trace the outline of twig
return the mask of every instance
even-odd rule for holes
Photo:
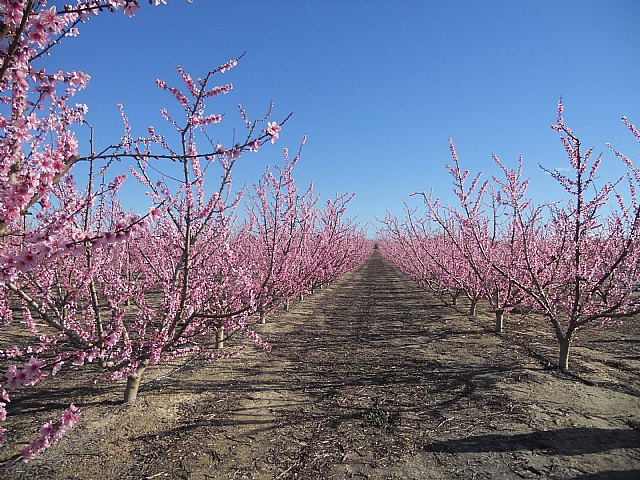
[[[275,476],[275,480],[278,480],[282,478],[285,478],[285,475],[292,470],[292,469],[300,464],[300,462],[301,461],[297,460],[291,464],[287,469],[283,471],[276,477]]]
[[[434,429],[434,431],[436,431],[443,425],[447,422],[452,420],[456,417],[450,417],[452,418],[447,418],[438,424]]]
[[[160,472],[158,473],[150,476],[146,476],[145,479],[145,480],[149,480],[160,476],[163,475],[167,476],[166,472]]]

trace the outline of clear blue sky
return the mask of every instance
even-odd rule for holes
[[[284,145],[295,151],[304,132],[309,136],[296,177],[303,184],[312,180],[323,198],[338,192],[358,192],[350,208],[362,223],[384,216],[386,209],[398,213],[411,192],[433,189],[451,202],[450,183],[443,165],[449,161],[448,137],[452,136],[466,168],[493,173],[492,152],[500,156],[505,163],[513,165],[520,153],[524,156],[526,173],[532,180],[531,193],[539,200],[551,200],[563,194],[537,167],[539,162],[553,169],[568,163],[555,133],[548,127],[555,119],[557,99],[563,95],[567,122],[587,145],[603,151],[608,140],[637,160],[640,148],[619,120],[623,114],[640,125],[640,1],[512,1],[342,0],[193,0],[169,0],[169,5],[152,9],[144,3],[135,18],[105,14],[83,26],[79,38],[66,40],[49,62],[89,73],[93,80],[80,99],[88,104],[99,147],[112,143],[122,132],[116,103],[123,103],[137,132],[144,133],[147,125],[163,123],[157,111],[172,100],[153,86],[157,77],[178,85],[175,67],[181,65],[195,76],[247,51],[238,68],[221,78],[234,84],[235,90],[220,103],[210,103],[210,113],[227,113],[215,136],[230,145],[234,128],[240,125],[235,105],[241,102],[252,116],[260,117],[273,99],[276,120],[295,112],[276,145],[264,149],[258,156],[247,156],[236,173],[238,184],[255,182],[266,164],[279,161]],[[603,177],[621,172],[618,163],[609,156],[602,169]],[[135,179],[130,179],[129,192],[136,192]]]

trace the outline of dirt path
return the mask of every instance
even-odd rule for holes
[[[273,314],[261,329],[274,348],[271,353],[252,351],[238,358],[212,363],[194,361],[144,386],[140,402],[132,406],[114,405],[118,393],[110,386],[87,400],[81,426],[40,459],[7,472],[10,478],[93,479],[192,478],[268,479],[272,478],[473,479],[555,478],[612,479],[640,478],[640,406],[637,363],[629,359],[625,384],[615,389],[610,381],[588,384],[546,368],[543,361],[509,338],[488,334],[480,323],[448,308],[406,278],[376,254],[358,270],[293,307],[290,312]],[[630,345],[640,340],[628,333]]]

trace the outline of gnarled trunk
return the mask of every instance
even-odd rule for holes
[[[215,349],[223,349],[224,347],[224,342],[225,330],[223,325],[220,325],[217,330],[216,333],[215,345]]]
[[[503,331],[503,322],[504,310],[500,309],[495,311],[495,333],[502,333]]]
[[[137,398],[139,389],[144,372],[147,366],[145,365],[132,374],[127,377],[127,382],[124,395],[124,403],[130,403],[134,402]]]
[[[459,297],[465,292],[461,289],[456,289],[455,292],[451,293],[452,299],[452,304],[455,308],[458,304],[458,301]]]
[[[571,338],[568,339],[564,339],[559,342],[560,346],[559,359],[558,364],[561,371],[569,371],[568,363],[569,365],[569,357],[571,342]]]
[[[469,315],[472,316],[476,316],[477,305],[478,301],[475,299],[471,299],[470,307],[469,311]]]

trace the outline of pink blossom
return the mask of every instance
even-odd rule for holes
[[[42,426],[40,430],[41,435],[45,437],[49,436],[53,431],[53,422],[49,421]]]
[[[104,338],[104,345],[107,346],[111,346],[115,345],[118,339],[118,336],[115,331],[113,332],[112,332]]]
[[[41,47],[45,47],[49,40],[49,33],[45,29],[43,25],[37,22],[33,27],[29,33],[28,37],[31,42],[36,43]]]
[[[36,359],[36,358],[32,356],[29,361],[25,366],[25,374],[27,380],[37,380],[43,376],[41,369],[45,364],[45,362],[40,361]]]
[[[276,122],[268,122],[266,131],[271,137],[271,143],[274,144],[275,142],[279,137],[279,133],[281,129],[281,125],[280,127]]]
[[[75,87],[80,88],[85,88],[92,77],[80,71],[75,71],[75,70],[70,73],[69,79],[69,83]]]
[[[120,174],[115,177],[113,181],[109,184],[108,188],[112,191],[116,191],[121,187],[124,182],[126,178],[126,175]]]
[[[55,376],[61,369],[64,363],[63,361],[59,361],[54,364],[54,365],[51,372],[52,376]]]
[[[43,451],[50,446],[49,439],[47,436],[40,436],[40,437],[31,443],[31,449],[35,456],[39,454]]]
[[[23,308],[23,321],[25,325],[30,333],[37,333],[37,329],[33,320],[30,309],[25,305]]]
[[[88,113],[89,109],[87,105],[86,104],[76,103],[75,105],[77,112],[81,115],[85,115]]]
[[[62,414],[60,418],[61,425],[65,427],[72,427],[78,422],[79,410],[75,405],[71,404],[70,407],[65,410]]]
[[[56,20],[56,7],[52,6],[51,8],[41,10],[39,14],[39,20],[43,26],[50,30],[55,32],[59,31],[59,24]]]
[[[85,361],[86,353],[81,350],[76,353],[76,354],[73,361],[73,365],[80,366],[84,365]]]
[[[23,0],[12,0],[6,3],[5,9],[6,8],[4,16],[6,20],[11,22],[15,24],[16,26],[20,24],[22,20],[24,8],[24,4]]]
[[[227,72],[226,71],[231,69],[237,66],[237,60],[233,59],[235,60],[230,60],[230,61],[218,68],[221,73]]]
[[[101,351],[97,348],[99,347],[94,347],[87,353],[86,358],[87,362],[92,363],[94,359],[98,357]]]
[[[249,151],[257,152],[259,149],[261,145],[260,140],[256,139],[251,143],[249,149],[251,150]]]
[[[132,0],[127,0],[127,2],[123,9],[123,14],[129,15],[131,17],[135,15],[136,10],[140,8],[139,4],[138,4]]]
[[[24,460],[27,461],[34,459],[36,455],[31,446],[24,446],[20,451],[21,454]]]
[[[16,390],[22,388],[27,382],[26,373],[22,370],[18,370],[15,365],[11,365],[8,369],[5,375],[8,381],[7,380],[6,386],[11,390]]]

